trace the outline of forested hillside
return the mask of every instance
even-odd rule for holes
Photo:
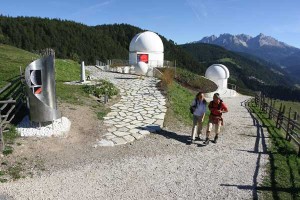
[[[108,59],[128,59],[129,52],[128,51],[130,42],[134,35],[143,31],[142,29],[126,24],[102,25],[91,27],[76,22],[54,19],[46,19],[31,17],[19,17],[15,18],[0,16],[0,43],[8,44],[33,52],[37,50],[48,48],[52,48],[56,51],[56,56],[60,58],[70,58],[78,61],[83,60],[90,64],[95,64],[95,60],[98,59],[104,61]],[[164,44],[165,52],[165,60],[169,60],[172,61],[176,59],[178,66],[190,69],[197,69],[197,71],[204,73],[204,66],[201,66],[194,58],[184,51],[172,41],[160,36]]]
[[[90,26],[70,21],[55,19],[45,19],[33,17],[20,17],[14,18],[12,17],[0,16],[0,43],[7,44],[32,52],[36,52],[46,48],[51,48],[55,50],[57,58],[68,58],[79,62],[83,60],[88,64],[94,64],[97,59],[104,61],[108,59],[128,59],[129,52],[128,51],[130,42],[133,36],[145,30],[126,24],[121,24]],[[223,63],[229,68],[231,75],[229,82],[235,84],[240,88],[248,88],[254,90],[260,90],[265,88],[271,94],[284,99],[281,94],[278,94],[277,85],[289,91],[292,96],[296,92],[291,87],[292,83],[288,77],[279,69],[275,67],[268,68],[265,64],[256,61],[252,59],[248,59],[242,56],[213,45],[203,44],[176,45],[172,40],[168,40],[164,37],[160,35],[164,45],[165,60],[176,61],[178,67],[186,69],[198,74],[204,75],[206,69],[212,64],[219,63]]]

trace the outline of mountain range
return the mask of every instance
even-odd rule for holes
[[[254,37],[244,34],[234,35],[225,33],[218,36],[213,35],[205,37],[198,41],[192,42],[193,43],[204,43],[217,45],[225,48],[232,51],[249,54],[265,60],[266,61],[276,64],[282,68],[292,76],[292,77],[300,82],[300,49],[289,45],[275,39],[275,38],[262,34],[262,33]]]

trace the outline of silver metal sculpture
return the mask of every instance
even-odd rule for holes
[[[54,55],[50,55],[34,61],[27,66],[25,70],[26,87],[29,103],[30,116],[30,120],[34,122],[50,122],[61,117],[61,113],[57,109],[55,81]]]

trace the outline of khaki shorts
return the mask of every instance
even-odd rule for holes
[[[221,123],[222,123],[220,120],[218,124],[214,124],[211,122],[208,123],[207,128],[207,132],[211,132],[213,128],[213,124],[215,127],[215,133],[218,134],[220,133]]]

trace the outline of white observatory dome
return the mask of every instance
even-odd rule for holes
[[[129,50],[131,52],[164,52],[164,47],[161,39],[156,33],[149,31],[145,31],[147,32],[140,33],[134,36],[130,43]]]
[[[206,70],[205,77],[211,80],[228,79],[229,77],[229,72],[228,68],[224,65],[220,64],[214,64],[212,65]]]

